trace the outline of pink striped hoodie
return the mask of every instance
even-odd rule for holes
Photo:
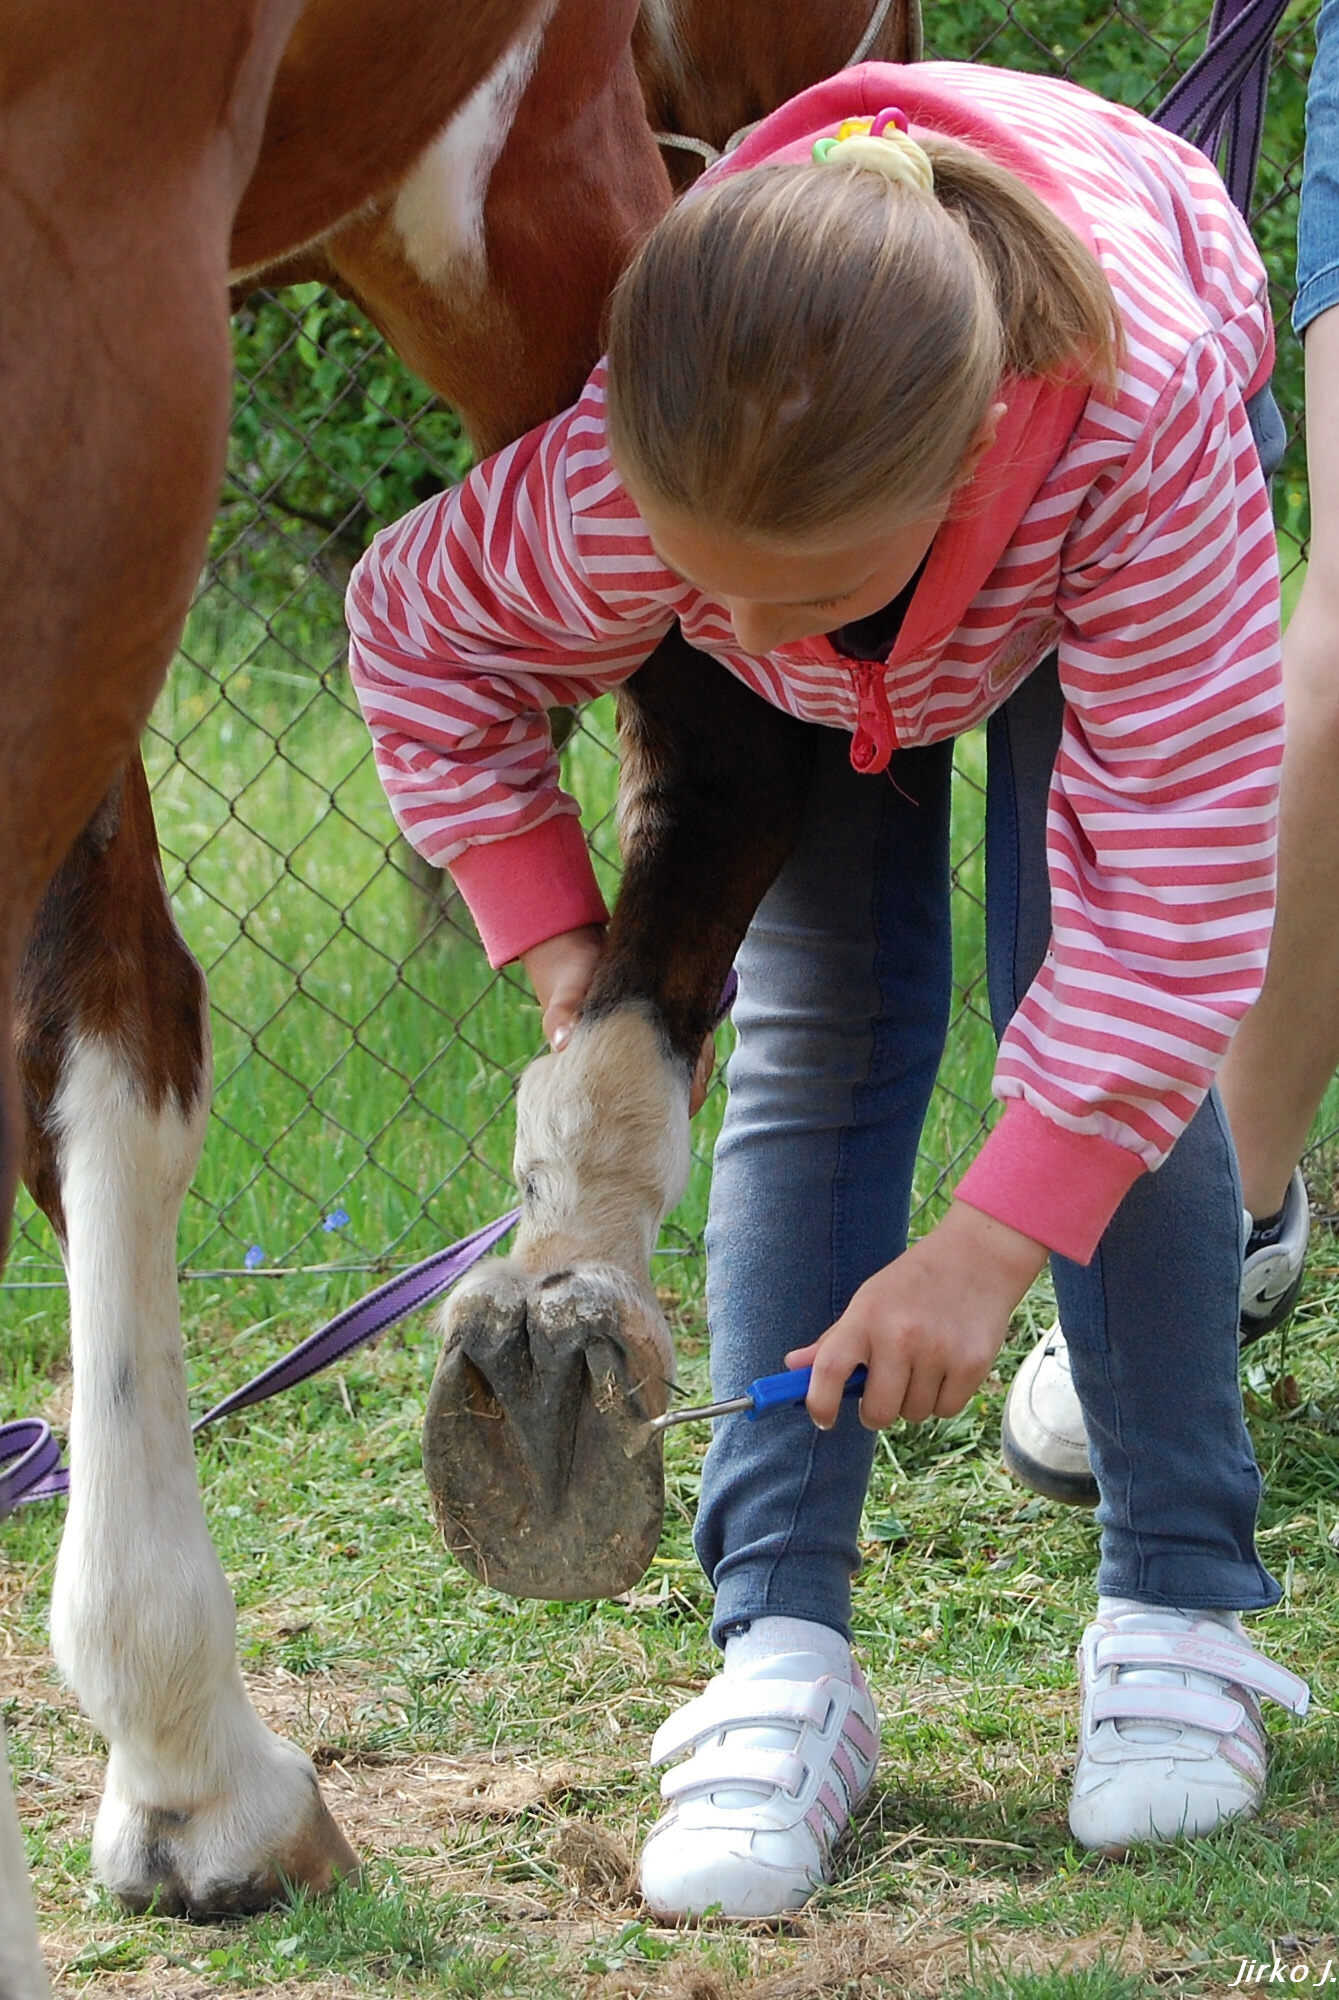
[[[1235,1025],[1261,986],[1272,913],[1277,775],[1282,746],[1277,563],[1271,515],[1243,404],[1269,378],[1273,348],[1264,272],[1248,233],[1203,156],[1129,112],[1051,78],[935,62],[909,69],[872,63],[824,82],[770,116],[717,172],[809,157],[813,142],[849,117],[900,105],[917,131],[949,135],[1008,164],[1088,242],[1114,285],[1128,349],[1115,395],[1012,380],[999,437],[977,473],[972,505],[942,528],[886,667],[848,661],[823,637],[789,644],[762,658],[740,652],[726,611],[663,567],[608,454],[601,368],[572,410],[530,433],[376,538],[350,583],[351,670],[391,806],[410,841],[454,873],[495,964],[569,928],[605,919],[573,800],[561,792],[544,710],[591,699],[633,673],[672,624],[770,702],[801,718],[851,731],[856,767],[876,772],[894,747],[932,743],[978,724],[1057,646],[1067,715],[1047,812],[1053,946],[1002,1041],[993,1089],[1006,1107],[957,1194],[1056,1251],[1086,1262],[1127,1187],[1161,1162],[1205,1095]]]

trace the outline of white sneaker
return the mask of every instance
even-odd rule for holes
[[[1269,1697],[1300,1716],[1310,1701],[1307,1684],[1256,1651],[1243,1633],[1201,1613],[1123,1603],[1100,1614],[1084,1633],[1078,1656],[1082,1705],[1078,1754],[1069,1813],[1070,1828],[1082,1846],[1120,1855],[1133,1843],[1202,1837],[1229,1818],[1254,1814],[1264,1793],[1268,1754],[1257,1696]]]
[[[816,1653],[790,1653],[760,1660],[734,1674],[720,1676],[658,1729],[652,1745],[652,1765],[692,1752],[660,1782],[669,1810],[647,1837],[640,1864],[641,1891],[655,1916],[672,1920],[716,1910],[726,1918],[765,1919],[796,1910],[831,1876],[831,1851],[869,1787],[879,1753],[879,1724],[865,1682],[853,1661],[850,1682],[837,1677]]]
[[[1004,1408],[1001,1430],[1001,1452],[1005,1468],[1026,1487],[1060,1503],[1096,1507],[1100,1495],[1089,1462],[1087,1438],[1081,1406],[1072,1381],[1065,1335],[1058,1323],[1034,1345],[1012,1380]]]
[[[1308,1192],[1299,1167],[1291,1179],[1285,1199],[1281,1229],[1277,1242],[1259,1244],[1249,1215],[1242,1276],[1240,1325],[1242,1344],[1249,1344],[1284,1322],[1294,1309],[1304,1280],[1311,1219]]]

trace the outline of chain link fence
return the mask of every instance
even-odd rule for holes
[[[237,402],[225,487],[199,596],[145,744],[169,887],[186,937],[210,976],[217,1080],[209,1139],[182,1226],[183,1276],[384,1270],[424,1254],[509,1204],[510,1093],[539,1040],[537,1009],[520,976],[489,971],[462,903],[396,836],[345,671],[341,599],[350,568],[375,529],[462,474],[469,460],[457,428],[353,309],[313,285],[253,297],[236,319]],[[1150,111],[1203,44],[1202,6],[974,0],[926,14],[927,52],[1057,73]],[[983,735],[976,731],[958,744],[954,839],[955,1005],[944,1062],[923,1140],[917,1194],[920,1216],[935,1209],[988,1122],[993,1048],[983,982]],[[1293,442],[1275,494],[1290,598],[1307,549],[1299,350],[1287,328],[1314,0],[1289,12],[1278,43],[1254,225],[1270,265],[1281,341],[1277,385]],[[607,700],[580,714],[563,751],[566,784],[579,795],[607,892],[616,887],[613,720]],[[722,1107],[719,1083],[698,1123],[694,1181],[661,1246],[690,1284],[701,1239],[710,1151]],[[59,1284],[59,1257],[42,1217],[22,1205],[6,1283],[11,1287]]]

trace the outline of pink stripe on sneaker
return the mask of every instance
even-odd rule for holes
[[[1238,1735],[1221,1738],[1218,1753],[1237,1769],[1255,1786],[1263,1786],[1267,1773],[1267,1766],[1264,1758]]]
[[[865,1762],[872,1766],[877,1760],[878,1740],[855,1712],[849,1712],[843,1724],[842,1735],[848,1739]]]
[[[840,1741],[833,1752],[832,1763],[840,1775],[846,1788],[849,1803],[854,1805],[860,1790],[860,1782],[857,1777],[854,1765],[844,1743]]]

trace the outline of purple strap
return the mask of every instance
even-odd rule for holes
[[[1226,142],[1224,177],[1229,193],[1243,217],[1248,213],[1263,131],[1265,103],[1273,38],[1288,0],[1215,0],[1205,49],[1153,114],[1153,121],[1194,144],[1212,158],[1217,158]]]
[[[69,1475],[61,1463],[60,1447],[45,1420],[25,1418],[0,1424],[0,1515],[19,1502],[49,1498],[68,1491]]]
[[[299,1384],[441,1295],[501,1240],[521,1217],[519,1207],[389,1280],[326,1323],[288,1353],[205,1413],[192,1427],[195,1434],[215,1422]]]
[[[213,1407],[192,1426],[194,1434],[224,1417],[258,1403],[311,1377],[442,1294],[498,1243],[514,1226],[522,1211],[516,1208],[382,1284],[353,1306],[341,1312],[265,1370]],[[0,1515],[17,1505],[68,1492],[69,1473],[61,1464],[60,1449],[46,1422],[28,1418],[0,1424]]]

